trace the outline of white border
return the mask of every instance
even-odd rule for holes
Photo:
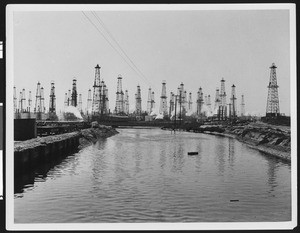
[[[284,9],[290,11],[290,48],[291,96],[291,137],[292,175],[291,179],[292,191],[292,221],[284,222],[237,222],[185,223],[107,223],[53,224],[14,224],[14,220],[13,165],[13,150],[14,146],[13,135],[13,107],[6,109],[6,187],[6,228],[9,230],[202,230],[207,229],[211,230],[246,229],[260,230],[267,229],[292,229],[297,226],[297,146],[297,125],[296,72],[296,21],[295,4],[179,4],[166,4],[152,5],[146,4],[140,5],[121,5],[123,4],[115,5],[93,5],[68,5],[64,4],[60,5],[37,5],[29,4],[25,5],[21,4],[19,5],[8,5],[6,9],[7,20],[6,25],[7,30],[6,35],[6,57],[7,61],[6,68],[7,75],[6,84],[7,90],[13,90],[13,13],[17,11],[95,11],[99,10],[104,11],[160,11],[199,10],[273,10]],[[6,91],[6,102],[7,106],[13,106],[13,91]]]

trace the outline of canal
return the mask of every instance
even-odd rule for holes
[[[119,134],[99,141],[95,144],[65,158],[46,172],[34,173],[34,182],[23,185],[21,189],[16,192],[14,200],[15,223],[60,223],[135,222],[209,222],[244,221],[248,222],[271,221],[291,221],[291,165],[259,152],[234,139],[210,135],[182,132],[173,133],[155,128],[151,129],[128,128],[130,129],[118,129]],[[199,151],[198,155],[191,156],[186,154],[190,151]]]

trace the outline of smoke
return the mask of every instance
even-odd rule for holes
[[[73,113],[77,118],[81,120],[83,119],[79,111],[76,107],[72,106],[68,106],[66,107],[64,112],[67,113]]]
[[[163,119],[164,115],[163,117],[163,114],[159,114],[154,118],[157,119]]]
[[[153,108],[151,114],[150,112],[150,116],[154,116],[159,115],[159,114],[156,108]]]

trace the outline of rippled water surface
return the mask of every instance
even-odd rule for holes
[[[34,183],[23,186],[22,191],[15,193],[15,223],[104,222],[200,222],[223,221],[284,221],[291,220],[291,170],[290,165],[256,151],[233,139],[207,135],[182,132],[174,134],[158,129],[118,129],[119,134],[99,141],[95,145],[87,147],[75,154],[69,156],[53,167],[43,176],[35,174]],[[198,151],[199,155],[191,156],[186,154],[190,151]]]

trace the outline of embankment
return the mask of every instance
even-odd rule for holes
[[[263,123],[250,123],[243,125],[222,125],[206,126],[202,126],[193,132],[199,132],[217,135],[231,137],[235,138],[240,141],[245,143],[251,147],[269,155],[275,156],[286,161],[291,161],[291,143],[290,128],[285,126],[275,126]]]
[[[36,138],[24,141],[16,141],[14,144],[14,160],[15,172],[20,172],[29,168],[32,168],[41,163],[50,162],[56,160],[60,156],[65,156],[78,150],[95,142],[102,137],[108,137],[118,133],[113,127],[105,126],[94,124],[91,128],[82,130],[75,132],[57,135]]]

